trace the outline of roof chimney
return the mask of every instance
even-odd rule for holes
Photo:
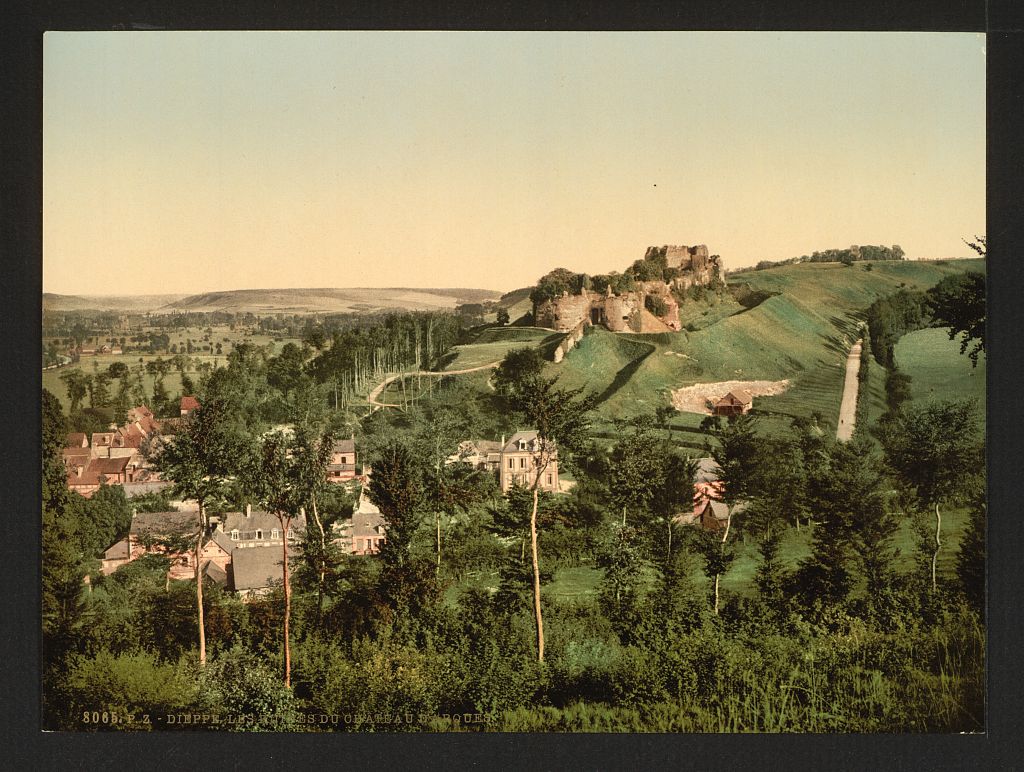
[[[503,450],[506,442],[506,439],[504,434],[502,434],[501,437],[501,447]]]
[[[251,515],[251,503],[246,503],[245,508],[245,517],[250,519]]]

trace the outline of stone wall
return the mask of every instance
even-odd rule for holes
[[[586,327],[591,326],[589,318],[585,318],[570,331],[554,350],[553,355],[553,361],[556,363],[560,362],[564,357],[583,337]]]
[[[585,292],[578,295],[570,295],[564,292],[561,297],[535,305],[534,311],[534,323],[538,326],[563,331],[568,331],[573,329],[582,321],[589,318],[591,308],[595,298],[601,298],[597,293]]]
[[[564,332],[575,331],[577,327],[598,323],[615,332],[640,331],[640,314],[645,306],[645,298],[649,295],[658,296],[665,304],[667,311],[659,319],[674,331],[681,329],[678,312],[679,306],[671,289],[685,290],[697,285],[710,285],[716,274],[720,275],[720,263],[717,256],[709,256],[707,245],[687,246],[666,245],[647,248],[646,257],[664,256],[668,267],[681,270],[670,285],[660,281],[638,282],[636,290],[616,295],[609,291],[603,294],[585,290],[577,294],[564,293],[559,297],[535,304],[533,313],[536,326]]]

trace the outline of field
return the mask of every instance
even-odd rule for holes
[[[479,366],[502,359],[510,349],[528,346],[541,346],[561,339],[561,335],[540,328],[530,327],[487,328],[481,332],[473,343],[455,346],[452,352],[445,356],[441,370],[459,370]]]
[[[206,362],[225,365],[227,354],[238,344],[244,342],[259,346],[269,346],[272,354],[277,354],[288,340],[265,334],[249,332],[240,328],[233,330],[227,325],[217,325],[206,328],[185,328],[169,332],[170,346],[174,346],[183,353],[187,350],[187,340],[192,340],[193,352],[189,355],[195,364]],[[123,362],[130,368],[160,358],[166,360],[172,358],[173,354],[149,354],[130,351],[121,355],[88,355],[82,357],[77,367],[87,373],[106,370],[113,362]],[[64,383],[60,379],[60,374],[68,367],[42,371],[42,386],[60,399],[66,411],[70,404]],[[161,330],[147,328],[128,332],[99,336],[98,342],[92,339],[86,341],[86,346],[101,345],[110,337],[124,337],[129,338],[133,335],[166,332]],[[178,371],[171,371],[164,380],[165,389],[173,396],[181,391],[181,380]],[[152,393],[154,378],[148,374],[143,377],[147,393]],[[189,368],[189,374],[196,380],[196,367]],[[111,386],[112,394],[117,389],[116,380]],[[218,342],[221,346],[221,354],[216,354]],[[45,344],[54,339],[43,339]]]
[[[591,602],[596,600],[603,573],[602,569],[586,565],[556,570],[552,581],[542,587],[543,597],[550,601],[565,603]],[[722,591],[752,597],[756,594],[755,573],[761,561],[754,541],[745,539],[742,534],[733,542],[737,556],[721,580]],[[949,508],[942,511],[943,520],[942,537],[943,544],[938,563],[939,577],[951,578],[955,576],[956,557],[961,539],[969,518],[969,511],[963,508]],[[779,559],[785,570],[794,570],[802,560],[810,555],[810,544],[813,527],[805,524],[798,529],[788,529],[781,543]],[[893,544],[898,552],[896,567],[908,572],[914,569],[914,552],[917,537],[910,520],[903,520],[899,525]],[[497,589],[498,579],[497,573],[484,572],[475,574],[448,588],[446,596],[451,603],[469,586]],[[710,580],[704,573],[698,557],[691,578],[694,582],[705,582],[710,590]],[[654,572],[648,571],[645,575],[647,588],[654,589]],[[541,556],[543,562],[543,535],[541,535]],[[928,520],[928,525],[933,529],[934,521]]]
[[[919,330],[903,336],[895,346],[895,360],[900,370],[911,376],[911,392],[913,401],[946,400],[972,397],[978,400],[979,410],[979,424],[983,426],[986,401],[986,361],[984,355],[980,356],[977,368],[972,367],[970,359],[964,354],[960,354],[960,340],[950,341],[946,328]]]

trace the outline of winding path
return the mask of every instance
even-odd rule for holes
[[[466,374],[494,368],[500,364],[500,360],[494,362],[466,369],[445,371],[418,371],[399,373],[388,377],[370,392],[368,396],[368,401],[371,407],[371,412],[376,409],[386,407],[402,407],[402,405],[391,403],[378,402],[377,398],[389,384],[401,378],[420,376],[434,376],[445,377],[445,376]]]
[[[858,390],[858,377],[862,345],[862,339],[858,339],[851,349],[847,359],[844,389],[841,403],[836,438],[841,441],[847,441],[851,439],[854,430]]]

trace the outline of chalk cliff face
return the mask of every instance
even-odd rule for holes
[[[673,275],[670,281],[635,281],[635,289],[614,294],[609,287],[604,293],[582,288],[576,295],[564,291],[561,296],[535,303],[533,311],[535,324],[562,332],[575,331],[577,327],[600,324],[615,332],[651,332],[681,329],[678,313],[679,306],[672,289],[685,290],[692,286],[709,285],[720,272],[720,259],[716,256],[709,256],[706,245],[686,246],[667,246],[647,248],[645,260],[663,262]],[[665,311],[658,316],[648,310],[650,306]],[[654,300],[648,307],[647,298]]]

